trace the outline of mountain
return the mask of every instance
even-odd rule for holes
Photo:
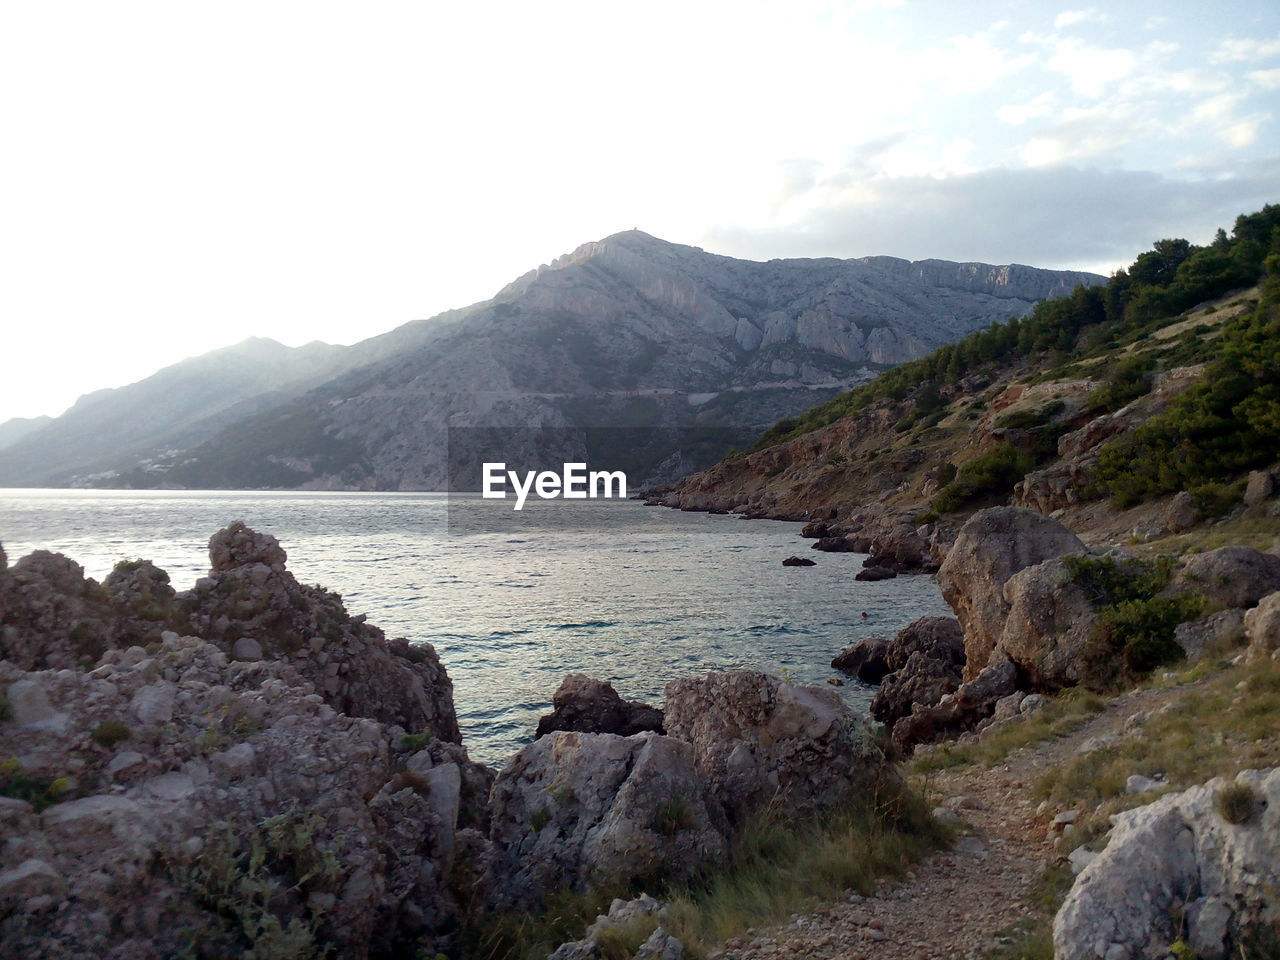
[[[30,418],[12,418],[0,424],[0,451],[13,445],[26,436],[40,429],[53,421],[53,417],[45,416]]]
[[[165,483],[194,487],[290,487],[368,489],[444,489],[450,429],[455,447],[466,445],[468,428],[505,429],[507,451],[533,450],[528,428],[571,431],[582,426],[725,430],[708,442],[716,456],[786,415],[804,410],[894,366],[998,321],[1025,314],[1038,301],[1103,281],[1092,274],[931,260],[912,262],[893,258],[776,260],[761,263],[720,256],[632,231],[589,244],[515,280],[491,299],[339,350],[333,376],[283,388],[270,406],[261,393],[247,416],[227,417],[166,459]],[[131,482],[156,482],[159,473],[151,463],[149,479],[135,474],[136,459],[118,458],[111,468]],[[0,453],[0,482],[13,482],[12,457]],[[74,477],[44,472],[42,482],[67,483]]]
[[[0,485],[63,485],[74,478],[90,481],[94,474],[161,462],[178,451],[204,442],[229,423],[280,402],[298,391],[324,381],[336,371],[342,348],[318,342],[292,349],[270,339],[252,339],[168,366],[142,381],[117,389],[104,389],[82,396],[66,413],[29,431],[0,452]]]

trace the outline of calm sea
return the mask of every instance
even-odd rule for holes
[[[798,536],[801,524],[686,513],[624,501],[529,501],[521,518],[510,518],[511,503],[456,497],[450,512],[445,494],[71,491],[0,490],[0,538],[11,562],[37,548],[63,552],[100,580],[121,557],[144,557],[167,570],[180,591],[208,572],[208,537],[236,518],[277,537],[289,553],[288,567],[301,582],[322,584],[341,593],[351,613],[365,613],[389,635],[434,643],[455,684],[455,701],[465,741],[475,759],[498,764],[527,741],[564,675],[577,670],[611,682],[624,697],[660,704],[664,684],[675,677],[735,668],[787,671],[800,683],[826,683],[833,654],[861,637],[890,634],[920,615],[949,613],[932,578],[918,575],[870,584],[853,580],[863,555],[815,553]],[[841,693],[865,711],[872,691],[848,679]],[[779,562],[793,552],[816,559],[815,568],[783,568]]]

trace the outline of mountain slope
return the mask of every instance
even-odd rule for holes
[[[772,423],[976,329],[1026,313],[1036,302],[1103,279],[1089,274],[1026,267],[891,259],[742,261],[630,231],[591,243],[510,283],[491,300],[410,324],[347,348],[337,348],[291,379],[257,372],[257,393],[244,384],[235,408],[197,377],[191,388],[168,385],[166,395],[185,398],[153,430],[131,429],[112,457],[72,460],[69,452],[90,435],[112,436],[120,420],[76,410],[0,457],[0,482],[166,484],[193,487],[293,487],[367,489],[443,489],[447,484],[445,455],[451,428],[509,428],[515,432],[503,450],[536,456],[524,428],[630,427],[703,428],[725,432],[705,442],[712,459]],[[150,380],[115,393],[154,417]],[[674,441],[648,458],[650,468],[681,444]],[[84,475],[111,472],[97,481]]]
[[[228,423],[287,397],[292,390],[313,385],[333,374],[343,348],[317,342],[294,349],[264,338],[253,339],[174,364],[139,382],[117,389],[106,389],[82,396],[70,410],[11,444],[0,453],[0,485],[58,485],[73,476],[109,470],[133,457],[162,457],[169,450],[201,443]]]
[[[336,378],[308,396],[229,429],[192,454],[170,477],[186,485],[259,485],[395,489],[443,489],[447,482],[444,457],[450,428],[694,427],[727,428],[719,452],[777,419],[867,379],[880,369],[916,356],[997,320],[1025,313],[1037,300],[1102,280],[1089,274],[931,261],[915,263],[887,258],[753,262],[718,256],[632,231],[589,244],[512,282],[495,297],[436,324],[411,348]],[[521,439],[513,434],[506,449],[520,453]]]
[[[30,418],[22,418],[16,417],[0,423],[0,450],[11,446],[30,434],[42,428],[53,421],[53,417],[45,416]]]

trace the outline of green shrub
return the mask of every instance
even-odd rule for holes
[[[1006,442],[967,461],[959,469],[955,479],[942,488],[932,501],[932,508],[940,513],[956,510],[975,500],[1009,492],[1013,487],[1036,464],[1032,452],[1017,449]]]
[[[1028,429],[1045,425],[1065,409],[1065,402],[1059,399],[1035,410],[1027,409],[1007,413],[996,419],[994,426],[998,428],[1011,429]]]
[[[109,748],[131,737],[131,729],[124,723],[117,720],[107,720],[98,724],[92,732],[93,739],[102,746]]]
[[[1191,487],[1189,491],[1198,516],[1205,519],[1211,519],[1221,517],[1241,502],[1246,482],[1243,478],[1232,483],[1208,482]]]
[[[1239,825],[1250,822],[1254,817],[1257,807],[1258,799],[1252,788],[1246,783],[1236,782],[1219,789],[1215,795],[1215,806],[1222,818],[1229,823]]]
[[[1181,623],[1198,616],[1205,602],[1198,596],[1159,597],[1159,593],[1169,581],[1172,565],[1170,557],[1152,563],[1130,561],[1121,566],[1113,558],[1087,555],[1069,555],[1062,560],[1072,579],[1090,593],[1095,605],[1102,607],[1085,653],[1086,679],[1090,686],[1107,687],[1142,674],[1181,657],[1183,653],[1174,640],[1175,629]]]
[[[529,819],[530,825],[534,833],[539,833],[549,824],[551,817],[550,810],[545,807],[541,807],[531,812]]]
[[[682,796],[677,795],[655,806],[653,828],[663,836],[671,837],[683,831],[693,829],[697,824],[694,806]]]
[[[324,915],[311,894],[338,892],[343,874],[334,850],[319,846],[316,836],[326,823],[318,814],[302,814],[295,804],[283,813],[263,820],[241,837],[234,824],[226,824],[222,831],[208,838],[200,854],[188,864],[176,858],[171,870],[197,902],[223,920],[221,932],[200,931],[199,947],[213,955],[240,955],[249,950],[257,960],[318,960],[330,954],[330,948],[322,946]]]
[[[401,750],[407,752],[417,752],[423,749],[428,745],[432,738],[430,734],[426,732],[407,734],[401,738],[400,745]]]

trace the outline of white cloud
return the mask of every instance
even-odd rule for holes
[[[1047,63],[1049,68],[1066,76],[1075,92],[1083,96],[1093,98],[1101,97],[1109,86],[1129,75],[1139,60],[1133,51],[1119,48],[1105,49],[1080,42],[1072,37],[1060,40],[1053,55]]]
[[[1091,7],[1084,10],[1068,10],[1060,13],[1055,17],[1054,28],[1060,30],[1080,23],[1095,22],[1107,22],[1110,18],[1095,8]]]
[[[1245,38],[1228,38],[1219,42],[1216,49],[1208,55],[1211,62],[1218,63],[1241,62],[1268,58],[1280,54],[1280,36],[1271,39]]]
[[[1252,83],[1264,90],[1271,90],[1280,89],[1280,68],[1275,69],[1251,71],[1247,76]]]
[[[1056,99],[1051,92],[1044,92],[1026,103],[1018,104],[1008,104],[1000,106],[996,111],[997,118],[1003,123],[1014,126],[1021,125],[1031,120],[1051,115],[1055,111]]]
[[[1223,141],[1233,148],[1240,149],[1251,146],[1257,139],[1259,129],[1264,119],[1261,115],[1251,115],[1225,127],[1220,134]]]

